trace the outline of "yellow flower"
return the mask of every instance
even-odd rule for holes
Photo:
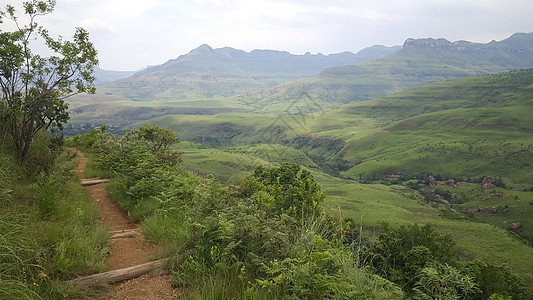
[[[47,274],[43,273],[45,272],[41,272],[37,275],[41,278],[43,278],[47,277]]]

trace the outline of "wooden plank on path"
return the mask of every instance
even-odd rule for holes
[[[106,183],[110,181],[110,179],[96,179],[94,180],[85,180],[81,181],[81,185],[83,186],[87,186],[94,185],[102,183]]]
[[[161,259],[156,261],[146,263],[139,265],[117,270],[92,275],[84,277],[80,277],[67,282],[74,285],[83,286],[88,286],[97,284],[108,283],[114,283],[123,281],[139,277],[146,274],[153,272],[164,272],[164,265],[167,259]]]

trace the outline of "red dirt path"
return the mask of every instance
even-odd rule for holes
[[[179,293],[171,287],[171,275],[146,275],[137,278],[113,285],[110,294],[100,299],[125,300],[145,300],[176,299]],[[124,268],[141,264],[149,261],[150,256],[155,253],[155,247],[147,242],[143,236],[128,238],[111,239],[109,243],[110,247],[108,262],[110,269],[113,270]],[[102,221],[109,226],[109,231],[116,231],[139,228],[136,224],[130,222],[125,214],[109,199],[105,184],[97,184],[85,187],[93,199],[97,204]],[[79,157],[79,164],[76,169],[78,176],[83,178],[88,159],[84,157],[82,152],[73,148],[69,148],[69,150],[77,153]],[[90,179],[81,179],[82,182]]]

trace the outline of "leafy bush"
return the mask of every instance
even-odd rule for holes
[[[476,299],[479,294],[479,289],[475,283],[473,278],[460,272],[455,268],[446,264],[433,263],[421,269],[418,273],[418,279],[413,289],[414,291],[414,298],[419,299]]]
[[[257,167],[253,175],[244,182],[246,194],[264,203],[261,203],[274,213],[280,214],[284,213],[296,219],[301,221],[317,216],[320,211],[320,206],[326,196],[321,190],[320,186],[315,182],[310,172],[297,165],[290,163],[285,163],[277,168],[267,168],[260,166]],[[260,192],[265,192],[271,197],[262,197]]]
[[[523,279],[513,272],[506,265],[498,266],[493,265],[480,261],[475,261],[464,265],[464,272],[473,278],[481,291],[481,299],[489,299],[491,295],[496,293],[502,296],[510,296],[514,299],[529,299],[533,298],[533,294],[528,289]]]
[[[403,286],[405,290],[408,294],[413,286],[412,279],[416,277],[420,269],[429,263],[434,262],[444,263],[453,262],[455,255],[453,249],[455,244],[449,236],[439,234],[429,225],[420,226],[416,224],[403,226],[396,229],[387,229],[387,232],[380,235],[367,251],[367,255],[371,257],[371,264],[374,269],[386,278]]]

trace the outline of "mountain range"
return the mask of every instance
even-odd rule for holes
[[[150,67],[129,77],[98,86],[96,95],[81,95],[71,98],[71,126],[76,127],[82,124],[114,124],[119,127],[165,115],[237,113],[262,113],[278,115],[323,111],[348,103],[374,99],[430,83],[454,78],[533,68],[533,33],[517,33],[504,40],[485,43],[475,43],[463,41],[451,42],[444,39],[407,39],[401,49],[395,47],[373,46],[354,54],[347,52],[329,55],[295,55],[285,52],[269,50],[256,50],[249,53],[231,48],[213,49],[206,44],[162,65]],[[353,64],[322,69],[326,66],[339,63]],[[238,95],[223,98],[222,95]],[[300,101],[306,105],[294,105]],[[290,78],[301,78],[290,82]],[[309,77],[318,72],[317,76]],[[358,61],[364,61],[354,65]]]
[[[242,101],[254,106],[256,111],[265,111],[274,105],[281,105],[299,97],[304,94],[312,99],[325,109],[347,103],[379,98],[387,95],[430,83],[460,77],[479,75],[524,69],[533,68],[533,33],[517,33],[499,42],[493,41],[485,44],[463,41],[451,42],[444,39],[410,39],[406,40],[401,50],[394,54],[381,59],[367,61],[356,65],[332,67],[324,70],[316,77],[286,83],[263,91],[241,96]]]
[[[351,65],[360,63],[367,60],[383,58],[400,50],[400,46],[391,47],[379,46],[373,46],[362,50],[356,54],[349,52],[328,55],[307,53],[303,55],[295,55],[284,51],[264,50],[254,50],[250,52],[234,49],[229,47],[214,49],[207,45],[203,45],[187,53],[160,65],[151,67],[136,73],[130,77],[121,79],[100,87],[106,93],[112,93],[128,99],[138,100],[187,99],[226,97],[261,89],[266,89],[285,82],[318,75],[323,70],[334,66]]]

